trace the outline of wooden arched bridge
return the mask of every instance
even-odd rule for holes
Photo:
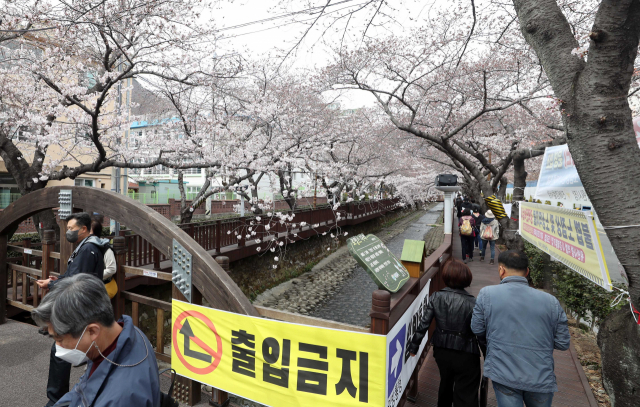
[[[28,239],[21,246],[9,244],[9,234],[21,222],[39,212],[59,208],[59,193],[63,190],[72,190],[73,211],[98,212],[125,225],[133,231],[135,238],[115,237],[114,244],[117,266],[116,281],[121,289],[114,300],[114,310],[119,317],[127,310],[137,326],[140,320],[140,305],[149,306],[157,310],[156,355],[160,361],[170,362],[170,355],[165,349],[164,337],[165,323],[164,313],[171,310],[171,303],[131,292],[127,288],[127,279],[137,276],[144,278],[143,282],[172,283],[172,273],[165,271],[170,266],[173,244],[177,243],[192,256],[193,286],[191,302],[240,314],[273,318],[296,323],[348,330],[387,334],[431,279],[430,294],[444,287],[439,273],[452,256],[457,236],[445,235],[444,243],[423,262],[421,277],[412,279],[393,295],[379,291],[374,291],[370,329],[254,306],[213,257],[232,252],[239,256],[249,252],[256,253],[253,247],[223,244],[223,231],[238,226],[217,222],[195,226],[179,227],[153,210],[124,196],[100,189],[80,187],[52,187],[28,194],[6,208],[0,215],[0,366],[5,366],[4,396],[0,396],[0,407],[6,394],[19,393],[10,400],[21,400],[10,405],[17,407],[34,405],[28,394],[45,394],[46,382],[33,381],[32,372],[46,372],[47,366],[35,364],[34,356],[14,351],[30,341],[44,340],[35,333],[35,328],[29,327],[24,337],[17,340],[10,334],[16,330],[17,323],[6,324],[7,318],[32,309],[41,301],[43,293],[27,276],[42,279],[66,271],[66,261],[74,247],[66,241],[56,242],[54,231],[46,231],[40,248],[30,247]],[[428,345],[398,406],[413,405],[423,406],[434,405],[437,398],[438,373]],[[272,239],[304,238],[336,226],[328,215],[323,218],[320,211],[296,216],[296,221],[320,225],[314,229],[304,228],[291,231],[273,231]],[[574,365],[575,360],[570,356],[561,368],[572,370],[568,383],[560,383],[561,392],[569,391],[569,397],[560,398],[563,402],[569,398],[584,404],[553,404],[597,407],[587,395],[585,384]],[[379,216],[396,208],[396,202],[390,201],[368,206],[342,206],[344,215],[338,226],[362,222]],[[196,405],[201,400],[201,384],[179,376],[177,397],[188,405]],[[491,271],[487,269],[474,271],[474,284],[492,284]],[[224,392],[214,390],[216,401],[222,406],[228,397]],[[176,286],[172,284],[172,298],[186,300]],[[7,258],[8,251],[21,253],[17,258]],[[3,327],[7,327],[9,339],[3,340]],[[66,229],[66,221],[59,221],[61,231]],[[245,219],[228,221],[244,224]],[[45,346],[46,360],[49,352]]]

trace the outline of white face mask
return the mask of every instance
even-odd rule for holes
[[[85,332],[87,327],[86,326],[74,349],[67,349],[60,346],[56,344],[56,352],[55,356],[61,359],[70,363],[74,366],[78,366],[89,360],[86,354],[94,343],[93,341],[87,351],[83,352],[77,349],[77,347]]]

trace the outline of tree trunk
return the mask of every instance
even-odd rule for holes
[[[602,224],[606,226],[622,226],[637,225],[640,214],[640,155],[632,124],[632,116],[627,97],[637,54],[640,32],[640,0],[603,0],[599,5],[592,31],[588,58],[586,62],[571,53],[578,45],[570,26],[555,0],[513,0],[523,35],[535,51],[552,85],[556,97],[562,101],[563,116],[569,148],[585,189]],[[603,382],[614,406],[629,406],[637,404],[637,393],[640,388],[640,330],[629,314],[629,309],[624,309],[606,318],[599,336],[603,365]],[[637,309],[640,305],[640,228],[606,229],[613,247],[628,276],[630,297]]]

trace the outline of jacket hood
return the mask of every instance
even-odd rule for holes
[[[488,225],[497,219],[493,218],[489,218],[485,217],[482,221],[483,225],[484,224]]]
[[[101,249],[104,251],[105,250],[109,247],[109,239],[103,239],[93,235],[92,235],[87,238],[86,243],[92,243],[96,245]]]

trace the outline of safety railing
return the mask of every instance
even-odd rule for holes
[[[452,258],[452,234],[445,234],[444,241],[431,255],[424,260],[420,277],[412,278],[397,292],[393,294],[383,290],[377,290],[372,293],[371,323],[370,332],[376,334],[387,335],[409,309],[415,300],[427,286],[430,280],[428,296],[445,287],[441,275],[444,267]],[[432,335],[435,328],[435,318],[428,331],[428,341],[422,353],[418,356],[418,362],[412,374],[411,378],[400,399],[398,406],[402,407],[407,401],[415,401],[418,390],[418,375],[430,349]]]

